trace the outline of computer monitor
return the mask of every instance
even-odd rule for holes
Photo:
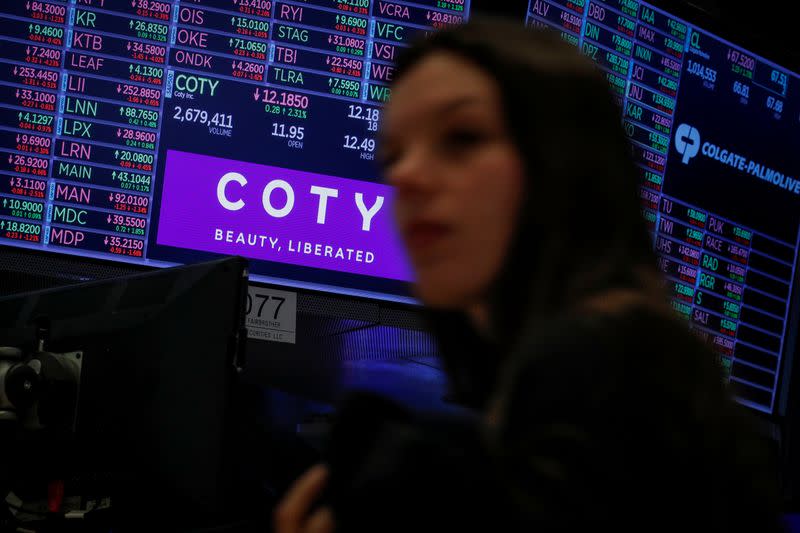
[[[395,58],[412,39],[432,29],[463,21],[469,14],[470,0],[421,0],[413,2],[376,0],[43,0],[39,2],[0,2],[0,243],[32,250],[151,266],[185,264],[224,255],[241,255],[251,260],[251,280],[412,303],[408,287],[410,271],[390,219],[391,188],[381,184],[375,159],[377,127],[383,103],[389,98]]]
[[[10,432],[6,421],[1,458],[5,475],[0,475],[0,488],[34,496],[46,494],[47,481],[63,480],[67,502],[74,497],[111,499],[110,521],[115,530],[141,530],[140,526],[175,531],[194,526],[243,520],[234,513],[236,505],[259,496],[246,482],[248,465],[235,460],[252,461],[252,454],[243,452],[249,443],[239,432],[248,430],[246,417],[240,414],[249,408],[236,402],[239,392],[237,376],[243,354],[247,266],[244,259],[230,258],[108,280],[0,298],[0,346],[20,349],[24,357],[17,363],[39,369],[39,381],[31,380],[38,404],[28,407],[15,404],[20,426]],[[70,354],[80,362],[76,409],[44,420],[44,412],[70,400],[57,394],[66,387],[53,388],[45,383],[66,382],[63,373],[55,380],[42,362],[40,339],[47,353]],[[10,372],[2,376],[7,388],[11,387]]]
[[[640,196],[644,215],[650,227],[661,270],[666,275],[673,297],[673,306],[717,351],[742,402],[760,412],[772,415],[784,412],[797,321],[794,307],[800,222],[800,146],[800,78],[797,74],[664,9],[639,0],[529,0],[526,23],[555,30],[599,64],[619,105],[623,123],[643,185]]]

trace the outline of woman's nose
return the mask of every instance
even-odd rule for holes
[[[398,198],[405,198],[429,193],[436,188],[435,163],[424,148],[406,152],[400,159],[393,163],[387,171],[386,180],[388,184],[395,187]]]

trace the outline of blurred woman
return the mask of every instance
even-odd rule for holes
[[[346,432],[336,431],[329,467],[315,467],[292,487],[274,516],[278,532],[462,530],[533,531],[683,531],[770,532],[779,530],[775,475],[747,413],[731,397],[716,358],[669,309],[639,205],[636,172],[605,79],[590,61],[551,34],[500,21],[476,21],[437,33],[410,49],[401,61],[383,119],[381,145],[385,180],[396,188],[395,216],[415,272],[415,294],[426,305],[456,400],[480,414],[479,422],[422,423],[390,406],[381,415],[363,416],[366,399],[349,404],[342,413],[351,427],[369,427],[368,437],[348,438]],[[337,459],[348,445],[359,448],[346,462]],[[325,505],[314,504],[326,490]]]

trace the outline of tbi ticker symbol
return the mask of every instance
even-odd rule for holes
[[[697,129],[689,125],[684,123],[677,128],[675,140],[675,146],[677,151],[684,156],[682,159],[683,164],[688,164],[689,160],[698,154],[700,146],[700,135]]]

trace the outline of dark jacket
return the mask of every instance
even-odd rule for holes
[[[487,425],[483,412],[458,418],[421,417],[372,395],[355,395],[343,407],[333,432],[329,457],[332,472],[329,494],[341,533],[368,531],[558,531],[671,532],[680,531],[769,533],[780,531],[775,471],[748,412],[732,399],[714,355],[679,322],[638,307],[616,314],[592,314],[556,318],[528,333],[499,371],[493,387],[494,422]]]

